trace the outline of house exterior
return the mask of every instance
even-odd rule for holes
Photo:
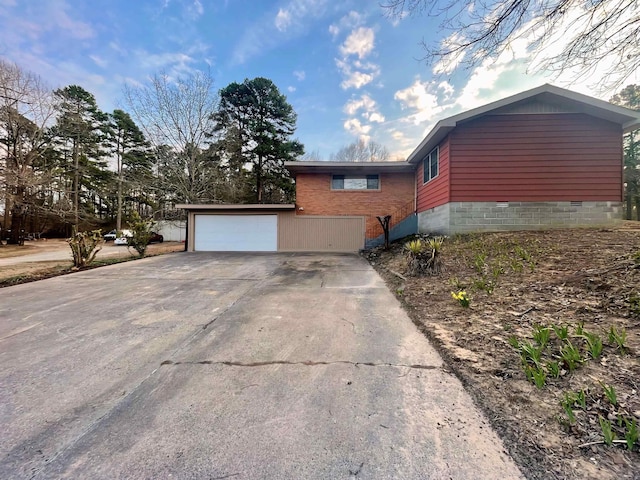
[[[288,162],[284,165],[296,179],[296,205],[181,205],[189,211],[188,250],[326,251],[331,252],[355,251],[382,242],[382,229],[376,216],[391,216],[391,240],[416,232],[439,234],[610,224],[622,218],[623,172],[622,135],[640,127],[640,113],[558,87],[545,85],[439,121],[405,161],[360,163],[328,162]],[[265,237],[263,242],[247,242],[244,237]]]
[[[407,162],[416,167],[416,208],[419,232],[452,234],[462,232],[537,229],[558,226],[576,226],[612,223],[622,217],[623,172],[622,133],[640,127],[640,113],[546,84],[537,88],[440,121],[408,158]]]
[[[377,217],[391,214],[397,211],[396,216],[407,217],[415,212],[415,167],[405,162],[371,162],[365,163],[343,162],[287,162],[286,166],[295,178],[296,184],[296,214],[309,216],[338,215],[361,216],[365,218],[365,239],[373,239],[384,233]]]

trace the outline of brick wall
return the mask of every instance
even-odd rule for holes
[[[376,216],[391,214],[414,201],[415,187],[415,173],[392,173],[380,174],[380,190],[347,191],[331,190],[331,174],[319,174],[298,173],[296,177],[296,210],[299,215],[362,215],[367,216],[367,230],[378,224]]]

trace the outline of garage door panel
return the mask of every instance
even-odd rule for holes
[[[277,251],[277,232],[278,224],[277,215],[212,215],[200,214],[195,216],[194,251]]]

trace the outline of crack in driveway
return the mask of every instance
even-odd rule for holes
[[[432,370],[441,368],[441,366],[414,364],[375,363],[371,362],[356,362],[343,360],[329,361],[292,361],[280,360],[257,362],[252,362],[248,363],[236,361],[213,361],[209,360],[197,361],[179,361],[175,362],[170,360],[166,360],[161,363],[161,366],[168,365],[220,365],[236,367],[257,367],[277,365],[286,365],[295,366],[299,365],[308,366],[315,366],[345,364],[357,367],[361,366],[378,367],[390,367],[405,368],[427,370]]]

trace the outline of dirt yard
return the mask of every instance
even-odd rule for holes
[[[488,416],[527,477],[533,479],[640,479],[640,443],[637,439],[640,420],[640,223],[625,222],[619,229],[582,229],[456,236],[445,240],[440,251],[444,271],[434,276],[408,277],[405,243],[394,244],[390,251],[374,250],[366,255],[404,305],[415,323],[433,342]],[[466,292],[469,302],[467,309],[451,295]]]
[[[71,249],[65,240],[54,239],[52,240],[40,240],[28,242],[23,246],[4,245],[0,247],[0,287],[8,286],[71,272],[72,260],[46,260],[30,261],[30,257],[44,253],[48,253],[55,258],[64,258]],[[137,253],[124,246],[114,246],[112,242],[104,244],[102,249],[98,254],[95,264],[99,266],[137,257]],[[148,245],[147,256],[151,256],[180,251],[184,251],[184,244],[179,242],[166,242]],[[2,259],[14,258],[19,257],[22,262],[8,265],[2,265]]]

